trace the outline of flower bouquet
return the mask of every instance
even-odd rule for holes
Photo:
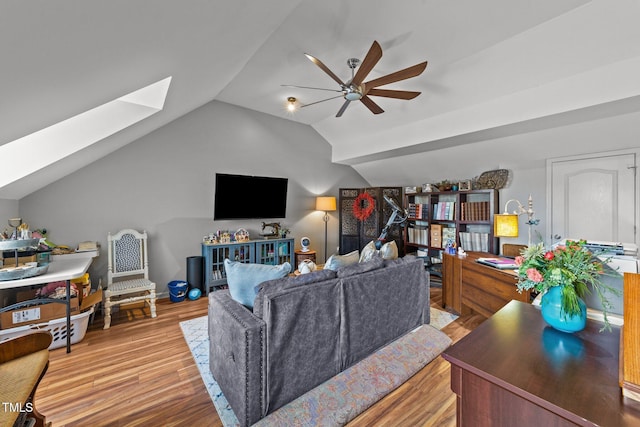
[[[561,315],[567,318],[571,318],[587,312],[582,299],[594,290],[599,298],[602,305],[605,325],[603,329],[610,329],[607,313],[612,307],[605,294],[607,291],[619,296],[619,291],[603,283],[600,279],[604,273],[602,264],[609,262],[599,260],[586,246],[586,240],[579,241],[567,241],[565,245],[560,245],[552,250],[545,249],[542,243],[531,246],[523,250],[521,256],[516,257],[515,262],[518,267],[518,275],[519,279],[517,285],[519,292],[533,289],[544,294],[554,287],[559,287],[561,292],[560,307]]]

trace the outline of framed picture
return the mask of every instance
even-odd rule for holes
[[[465,181],[460,181],[458,187],[459,191],[470,191],[471,189],[471,181],[469,180],[463,180]]]

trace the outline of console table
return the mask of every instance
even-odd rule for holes
[[[451,388],[457,396],[457,426],[491,426],[635,426],[640,425],[640,402],[623,397],[619,382],[619,358],[620,328],[612,326],[613,331],[600,333],[602,323],[588,319],[586,329],[574,334],[565,334],[546,325],[538,307],[517,301],[512,301],[477,328],[443,353],[443,358],[451,363]]]
[[[512,270],[503,270],[478,263],[476,259],[484,257],[496,257],[495,254],[480,252],[467,252],[466,256],[443,254],[442,281],[443,290],[442,297],[443,306],[460,314],[469,314],[472,310],[488,318],[513,299],[524,302],[530,302],[530,292],[518,292],[516,284],[518,279],[516,273]]]
[[[9,289],[44,284],[52,282],[62,281],[66,281],[66,300],[47,300],[53,303],[66,303],[66,322],[67,331],[71,331],[70,294],[70,280],[84,275],[87,271],[92,261],[91,257],[83,257],[79,258],[62,259],[51,262],[46,274],[23,279],[2,281],[0,283],[0,289]],[[14,309],[29,305],[34,300],[26,301],[6,307],[0,308],[0,312]],[[71,352],[71,335],[67,332],[66,339],[67,353]]]
[[[226,274],[224,268],[224,260],[228,259],[245,263],[254,263],[272,265],[277,265],[285,262],[294,263],[294,238],[279,238],[275,239],[249,240],[242,242],[234,242],[215,244],[210,244],[202,243],[201,248],[201,252],[204,259],[204,274],[205,294],[208,295],[212,290],[227,285]]]

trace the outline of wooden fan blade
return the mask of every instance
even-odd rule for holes
[[[336,117],[341,117],[350,103],[352,101],[346,100],[345,102],[340,109],[336,115]]]
[[[292,85],[281,85],[281,87],[288,87],[304,89],[320,90],[324,91],[341,92],[343,91],[341,90],[332,89],[313,87],[304,86]]]
[[[382,56],[382,50],[380,44],[376,41],[374,41],[370,49],[366,55],[364,59],[360,65],[355,75],[352,80],[352,83],[356,85],[360,85],[364,79],[370,72],[381,58]]]
[[[427,61],[424,62],[387,75],[381,77],[365,83],[365,88],[373,88],[418,76],[423,72],[427,65]]]
[[[379,114],[384,112],[385,111],[372,100],[367,96],[363,96],[360,100],[373,114]]]
[[[345,86],[344,82],[338,77],[325,65],[318,59],[314,57],[311,55],[305,53],[305,56],[319,67],[341,86]]]
[[[398,90],[389,90],[372,88],[365,93],[369,96],[378,96],[392,98],[407,100],[413,99],[422,93],[421,92]]]
[[[336,96],[321,100],[306,104],[301,105],[301,108],[307,107],[313,105],[323,102],[341,97],[343,97],[342,93],[341,95]]]

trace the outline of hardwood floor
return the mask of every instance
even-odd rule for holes
[[[142,309],[121,312],[114,316],[110,330],[102,330],[103,320],[97,316],[82,342],[73,345],[70,355],[62,348],[50,351],[50,367],[39,386],[35,400],[38,409],[54,427],[71,426],[172,426],[194,425],[222,426],[179,327],[179,321],[207,315],[207,299],[202,299],[171,304],[167,299],[159,301],[157,319],[143,318]],[[348,426],[369,426],[373,425],[455,426],[455,397],[449,387],[450,366],[439,356],[399,388],[377,403],[351,422]],[[460,318],[443,329],[455,342],[485,320],[480,314]],[[441,288],[431,287],[431,304],[441,309]]]

